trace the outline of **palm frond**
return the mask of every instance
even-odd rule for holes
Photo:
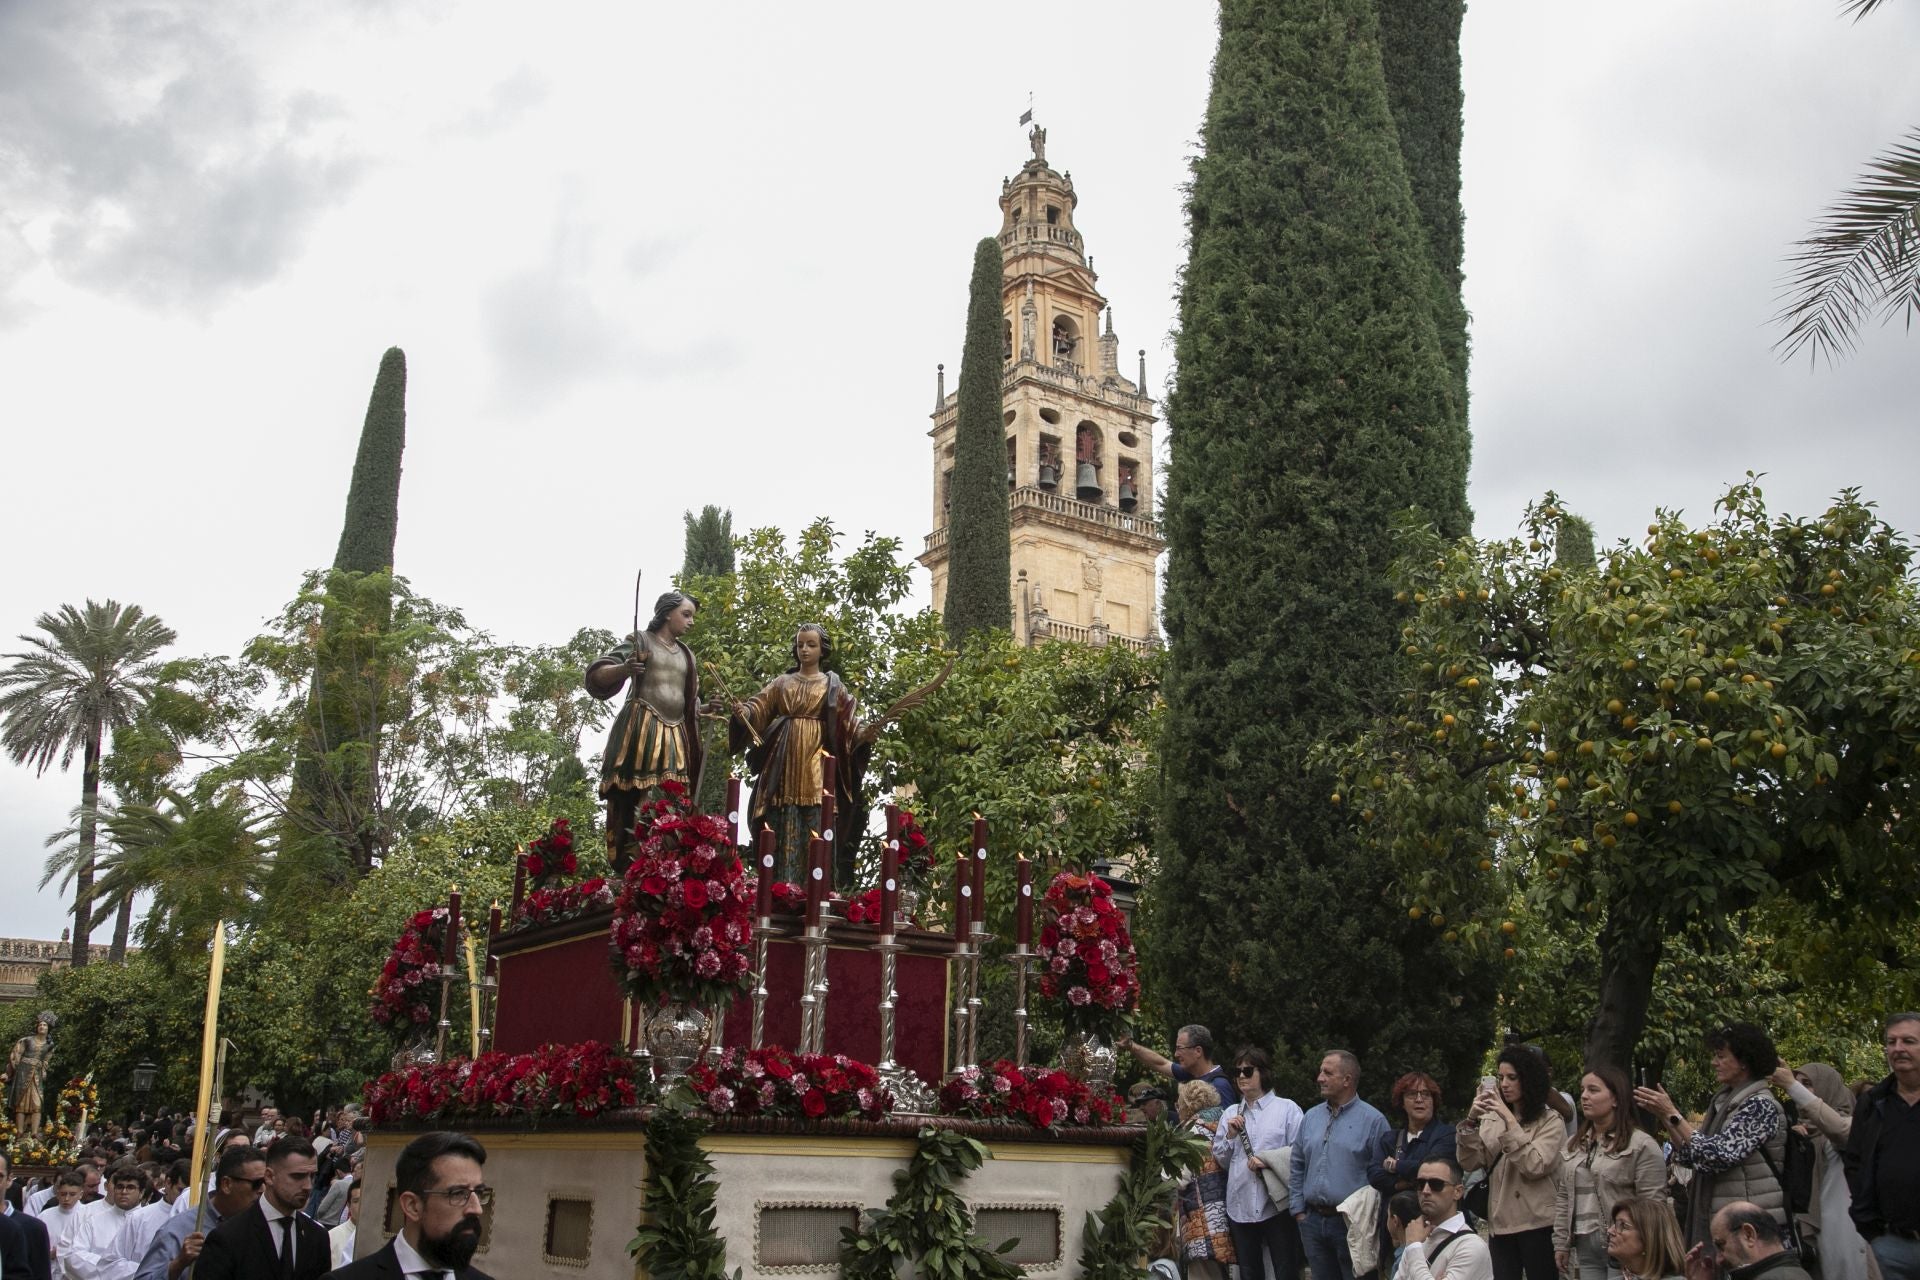
[[[1788,300],[1774,319],[1788,328],[1774,348],[1787,360],[1805,349],[1828,360],[1852,350],[1864,319],[1879,311],[1885,321],[1903,313],[1909,328],[1920,309],[1920,128],[1886,153],[1873,160],[1857,186],[1826,211],[1811,237],[1801,241],[1789,261],[1794,265],[1781,295]]]
[[[1851,15],[1854,20],[1858,21],[1865,17],[1883,4],[1886,0],[1841,0],[1841,11],[1843,15]]]

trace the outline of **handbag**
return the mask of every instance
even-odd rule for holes
[[[1482,1179],[1467,1186],[1460,1206],[1473,1220],[1490,1221],[1490,1198],[1493,1172],[1504,1157],[1504,1152],[1488,1166]]]

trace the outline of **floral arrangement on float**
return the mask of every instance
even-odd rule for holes
[[[874,1067],[839,1054],[806,1055],[775,1047],[748,1050],[728,1049],[715,1062],[693,1065],[684,1079],[702,1109],[712,1116],[781,1117],[812,1120],[847,1117],[869,1120],[882,1120],[891,1109],[892,1099]]]
[[[1110,1090],[1116,1066],[1113,1041],[1127,1030],[1140,995],[1137,955],[1124,917],[1112,900],[1110,886],[1098,876],[1069,871],[1057,874],[1043,896],[1045,915],[1037,946],[1041,995],[1058,1003],[1067,1035],[1061,1059],[1066,1070],[1101,1090]]]
[[[633,1058],[598,1040],[572,1045],[549,1045],[528,1054],[489,1053],[476,1058],[413,1066],[384,1074],[364,1086],[368,1117],[375,1123],[436,1123],[485,1118],[595,1117],[606,1111],[631,1108],[651,1099],[650,1086],[638,1078]]]
[[[370,1017],[398,1039],[406,1039],[431,1024],[437,1015],[438,983],[444,971],[443,963],[450,913],[448,907],[440,906],[420,911],[411,917],[394,943],[371,994]]]
[[[523,898],[513,919],[517,927],[555,923],[576,918],[614,905],[617,896],[613,882],[606,877],[597,876],[577,883],[531,889]]]
[[[529,888],[552,888],[577,873],[578,866],[569,820],[564,817],[553,820],[546,835],[529,843],[521,857]]]
[[[656,1069],[666,1081],[675,1080],[703,1055],[715,1032],[719,1013],[750,980],[752,917],[757,881],[743,864],[724,818],[693,812],[684,784],[669,780],[660,786],[664,797],[641,806],[635,832],[638,846],[614,905],[610,950],[616,979],[623,993],[656,1010],[645,1022],[644,1033]]]
[[[942,1113],[966,1118],[1020,1120],[1045,1131],[1065,1126],[1098,1127],[1124,1120],[1125,1102],[1109,1088],[1097,1088],[1063,1071],[1032,1067],[1022,1068],[1004,1058],[986,1067],[969,1065],[952,1076],[940,1087],[939,1098]]]
[[[59,1129],[79,1130],[89,1119],[98,1115],[99,1107],[99,1092],[89,1076],[70,1079],[60,1093],[58,1103]]]

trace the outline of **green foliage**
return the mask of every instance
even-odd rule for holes
[[[1344,764],[1354,828],[1391,860],[1404,895],[1448,943],[1487,955],[1519,950],[1507,904],[1514,893],[1550,928],[1583,921],[1598,926],[1602,974],[1587,1056],[1627,1065],[1640,1039],[1664,943],[1696,924],[1714,946],[1730,947],[1746,912],[1792,903],[1798,970],[1818,969],[1822,944],[1898,957],[1916,917],[1913,782],[1920,751],[1920,679],[1910,548],[1850,491],[1817,519],[1770,518],[1751,478],[1721,499],[1715,524],[1690,530],[1675,513],[1660,512],[1644,545],[1613,548],[1599,573],[1568,573],[1547,551],[1560,512],[1551,495],[1527,512],[1527,538],[1483,544],[1408,527],[1398,574],[1413,613],[1403,632],[1396,710],[1336,757]]]
[[[1165,778],[1147,952],[1150,976],[1173,1020],[1206,1023],[1219,1041],[1272,1044],[1281,1093],[1305,1094],[1323,1050],[1340,1045],[1361,1056],[1370,1092],[1413,1066],[1446,1080],[1473,1072],[1486,1039],[1491,980],[1480,960],[1450,955],[1381,893],[1389,865],[1328,811],[1333,771],[1308,763],[1314,744],[1358,730],[1391,683],[1398,612],[1390,598],[1391,521],[1411,506],[1456,534],[1468,530],[1464,413],[1431,302],[1435,274],[1390,111],[1373,6],[1365,0],[1227,1],[1189,209],[1192,236],[1179,307],[1178,382],[1167,404],[1172,445],[1164,512],[1169,551],[1164,615],[1170,647],[1161,758]]]
[[[929,1126],[919,1131],[917,1149],[907,1168],[894,1174],[896,1190],[884,1209],[868,1217],[864,1230],[842,1230],[841,1273],[845,1280],[893,1280],[898,1263],[909,1264],[912,1274],[930,1280],[1018,1280],[1023,1270],[1001,1256],[1019,1243],[1012,1239],[995,1252],[973,1230],[973,1216],[956,1184],[991,1156],[985,1145],[953,1131]]]
[[[723,510],[715,505],[705,505],[697,517],[691,510],[684,513],[685,535],[683,564],[680,576],[684,581],[697,577],[729,576],[735,571],[735,560],[731,510]]]
[[[154,656],[177,639],[174,632],[138,607],[88,600],[83,610],[69,605],[35,619],[40,633],[20,637],[30,649],[5,655],[13,664],[0,671],[0,745],[14,762],[33,766],[38,774],[54,763],[64,772],[78,753],[83,759],[82,794],[76,830],[77,850],[71,863],[75,888],[73,966],[85,967],[89,956],[99,784],[105,736],[133,722],[154,693],[160,667]],[[116,959],[124,957],[125,936],[119,936]]]
[[[945,602],[945,620],[950,645],[960,649],[975,632],[1011,627],[1011,575],[1006,443],[1002,423],[1002,327],[1003,257],[997,238],[987,237],[977,244],[972,272],[962,368],[959,381],[949,524],[951,560]]]
[[[1455,382],[1454,393],[1464,422],[1467,393],[1468,340],[1467,316],[1461,293],[1464,242],[1459,180],[1464,105],[1459,42],[1466,0],[1377,0],[1384,79],[1413,201],[1418,212],[1434,270],[1432,289],[1435,321]]]
[[[365,574],[389,574],[393,571],[402,455],[405,443],[405,398],[407,373],[404,353],[397,346],[384,352],[369,401],[354,466],[342,532],[334,562],[334,569]]]
[[[911,563],[901,559],[901,542],[870,533],[844,557],[836,553],[839,536],[830,521],[821,518],[802,531],[792,546],[777,528],[756,529],[738,541],[739,563],[733,577],[682,579],[677,585],[703,602],[686,640],[700,660],[704,698],[746,698],[792,665],[791,642],[802,622],[824,623],[834,648],[826,667],[838,673],[859,701],[863,717],[875,716],[911,686],[901,658],[939,648],[943,637],[938,619],[930,610],[908,615],[895,610],[911,589]],[[707,774],[724,776],[727,767],[723,753],[709,760]],[[876,794],[869,774],[868,801]]]
[[[1182,1177],[1199,1170],[1208,1152],[1205,1137],[1177,1129],[1163,1120],[1150,1123],[1133,1144],[1130,1165],[1119,1190],[1104,1209],[1086,1216],[1079,1273],[1083,1280],[1137,1280],[1143,1273],[1139,1260],[1147,1256],[1155,1235],[1172,1224],[1172,1202]]]
[[[1563,514],[1558,518],[1555,545],[1555,565],[1569,573],[1579,573],[1595,570],[1598,566],[1594,530],[1587,520],[1577,515]]]
[[[627,1248],[646,1274],[656,1280],[727,1280],[725,1240],[713,1230],[718,1187],[712,1162],[698,1142],[707,1124],[695,1113],[661,1105],[651,1112],[646,1124],[648,1173],[645,1189],[645,1219]]]

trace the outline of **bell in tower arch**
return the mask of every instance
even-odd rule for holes
[[[1083,501],[1099,502],[1103,495],[1097,470],[1092,461],[1082,461],[1078,463],[1077,473],[1076,496]]]

